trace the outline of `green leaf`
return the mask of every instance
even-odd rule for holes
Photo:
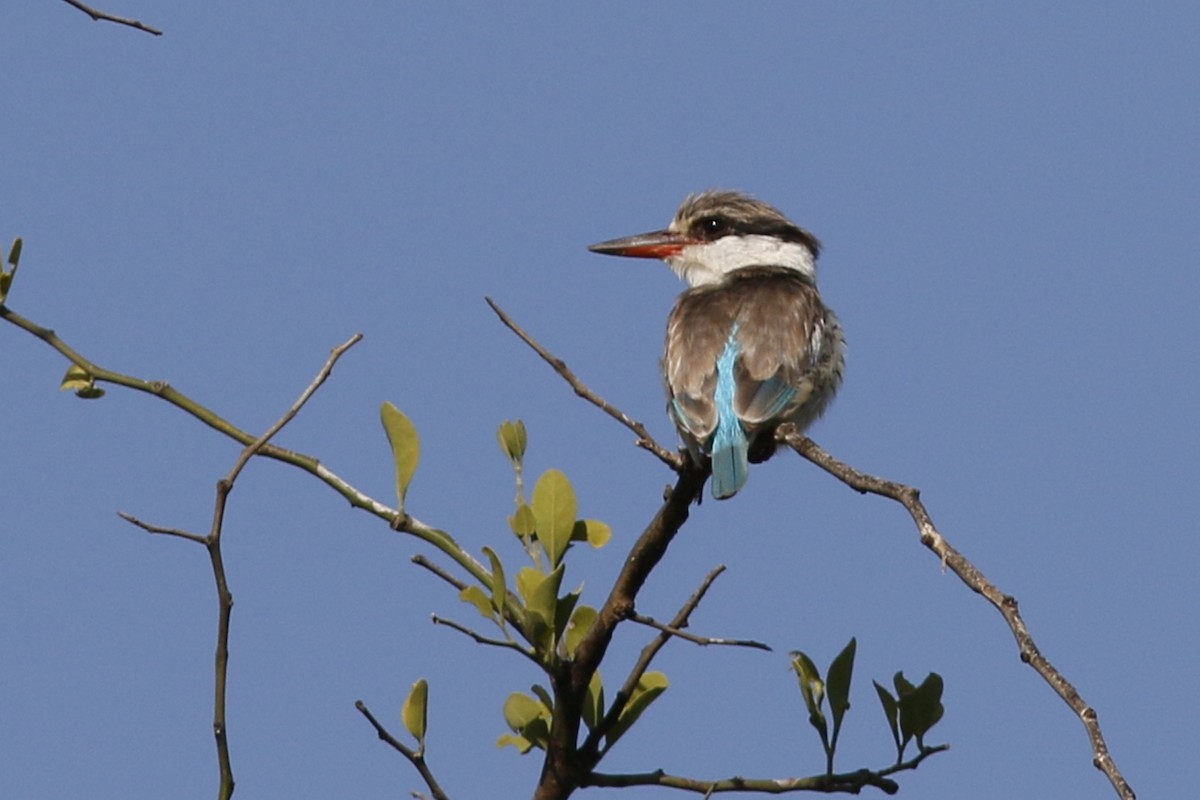
[[[555,610],[555,623],[556,635],[559,639],[563,638],[575,607],[582,593],[583,585],[581,584],[577,589],[558,598]]]
[[[546,710],[552,714],[554,705],[553,699],[548,691],[544,687],[539,684],[534,684],[530,689],[541,702]]]
[[[86,387],[92,385],[93,379],[91,375],[78,365],[72,364],[67,370],[60,384],[60,390],[78,390]]]
[[[665,674],[655,671],[646,673],[641,677],[628,702],[611,729],[606,735],[607,745],[611,747],[632,726],[651,703],[668,688],[669,682]]]
[[[536,520],[532,510],[529,505],[523,503],[517,507],[515,514],[509,516],[508,520],[510,527],[515,534],[523,539],[533,536],[536,530]]]
[[[522,420],[506,421],[500,426],[498,433],[498,439],[502,450],[509,459],[516,465],[520,464],[526,451],[527,441],[527,432]]]
[[[548,576],[537,567],[525,566],[518,571],[516,582],[517,591],[525,603],[526,636],[547,664],[554,651],[558,599],[557,594],[563,575],[563,566],[557,569]]]
[[[846,646],[831,663],[827,675],[827,691],[830,709],[833,720],[834,739],[835,739],[845,713],[851,707],[849,698],[853,667],[856,651],[856,639],[852,638]]]
[[[61,391],[74,390],[77,396],[83,399],[96,399],[101,397],[105,394],[104,390],[95,385],[93,376],[78,365],[72,364],[65,373],[59,387]]]
[[[491,579],[492,603],[498,613],[498,619],[502,621],[504,617],[507,594],[507,588],[505,575],[502,563],[496,553],[490,547],[484,546],[483,551],[490,561],[492,570]]]
[[[944,685],[941,675],[931,672],[922,683],[905,696],[900,698],[899,704],[901,727],[911,733],[915,738],[919,748],[924,748],[923,737],[943,717],[944,709],[941,701]]]
[[[823,743],[827,742],[828,726],[821,706],[824,700],[825,686],[815,665],[807,655],[800,651],[792,651],[791,656],[791,665],[798,677],[803,698],[809,713],[809,721],[820,733]]]
[[[13,270],[14,274],[18,266],[23,246],[23,239],[20,237],[16,237],[10,249],[8,259],[8,263],[14,268]]]
[[[565,639],[566,654],[568,658],[573,658],[578,647],[592,627],[598,614],[596,610],[589,606],[584,605],[577,607],[571,617],[566,630]]]
[[[502,734],[497,741],[497,747],[502,748],[505,746],[515,746],[523,756],[533,748],[533,743],[524,737],[519,735],[509,734]]]
[[[423,751],[427,727],[428,685],[426,679],[421,679],[414,683],[402,709],[402,717],[405,727],[416,740]]]
[[[608,543],[612,536],[611,527],[601,521],[587,519],[589,520],[577,520],[574,525],[571,537],[572,541],[587,541],[594,549],[599,549]]]
[[[419,459],[420,449],[419,436],[411,420],[390,402],[384,402],[381,408],[381,420],[391,447],[394,459],[396,474],[396,484],[399,507],[403,510],[407,491],[416,470]]]
[[[888,690],[877,682],[872,681],[888,721],[898,753],[898,761],[902,761],[903,755],[901,737],[898,725],[898,705],[896,700]]]
[[[552,469],[541,475],[534,489],[531,503],[536,523],[537,536],[545,551],[552,567],[558,566],[569,545],[575,522],[577,509],[577,500],[569,479],[560,470]]]
[[[545,578],[545,573],[539,568],[532,566],[523,566],[518,572],[516,582],[517,591],[528,607],[531,603],[536,589]]]
[[[584,698],[582,709],[582,717],[589,730],[594,729],[604,718],[604,694],[603,683],[598,669],[593,674]]]
[[[528,741],[531,745],[544,749],[548,741],[550,728],[551,714],[542,702],[528,695],[517,692],[510,695],[504,705],[504,718],[510,729]],[[505,741],[502,736],[498,746],[513,742]]]
[[[489,619],[497,620],[496,612],[492,605],[492,601],[484,591],[479,586],[469,585],[459,592],[459,598],[463,601],[472,604],[481,614]]]

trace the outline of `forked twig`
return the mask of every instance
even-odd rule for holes
[[[211,528],[207,537],[183,530],[152,525],[124,512],[118,512],[122,518],[148,532],[174,536],[204,545],[209,555],[219,602],[219,619],[216,649],[213,728],[216,741],[220,775],[219,798],[226,800],[232,796],[235,784],[232,769],[226,727],[226,707],[228,660],[228,646],[233,598],[228,584],[220,545],[228,496],[243,468],[283,427],[291,421],[328,377],[338,359],[363,337],[358,334],[334,349],[315,378],[286,412],[267,431],[244,447],[228,474],[218,481]]]

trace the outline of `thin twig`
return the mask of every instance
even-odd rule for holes
[[[468,587],[467,583],[452,575],[436,564],[430,561],[424,555],[419,554],[412,556],[411,561],[415,564],[427,570],[451,585],[461,592]]]
[[[798,431],[793,424],[784,424],[777,431],[777,439],[787,444],[802,456],[860,493],[878,495],[897,501],[909,511],[918,530],[922,544],[928,548],[970,588],[984,597],[1001,613],[1016,639],[1021,660],[1029,664],[1079,717],[1091,742],[1093,753],[1093,764],[1107,776],[1118,796],[1124,800],[1135,800],[1136,795],[1119,770],[1109,752],[1095,711],[1084,701],[1075,688],[1040,652],[1019,612],[1017,599],[1003,592],[988,580],[978,568],[947,542],[937,529],[922,502],[916,488],[863,473],[836,459]]]
[[[719,646],[732,646],[752,648],[772,652],[772,648],[767,644],[753,640],[743,640],[701,636],[657,621],[650,617],[635,613],[630,616],[629,620],[655,629],[672,636],[686,640],[702,646],[714,645]]]
[[[643,424],[633,419],[588,388],[568,367],[564,361],[551,353],[518,325],[495,301],[488,297],[486,301],[502,322],[506,326],[529,346],[569,384],[578,396],[593,404],[626,427],[638,436],[637,445],[653,453],[666,465],[677,471],[682,468],[683,460],[679,453],[668,450],[659,444],[650,434]]]
[[[63,0],[65,2],[86,14],[94,21],[107,21],[137,29],[160,37],[164,33],[160,30],[133,19],[116,16],[92,8],[77,0]]]
[[[443,791],[426,762],[423,753],[411,749],[395,738],[374,716],[361,700],[357,700],[354,707],[365,717],[375,730],[379,738],[405,757],[411,763],[421,776],[432,793],[435,800],[449,800],[449,796]]]
[[[536,655],[532,650],[527,650],[516,641],[511,639],[507,640],[496,639],[484,636],[465,626],[452,620],[434,614],[430,616],[435,625],[443,625],[459,632],[467,636],[477,643],[497,647],[514,650],[540,665]]]
[[[208,537],[179,529],[161,527],[147,523],[128,513],[119,511],[118,516],[130,523],[150,533],[172,536],[185,539],[206,546],[208,542]]]

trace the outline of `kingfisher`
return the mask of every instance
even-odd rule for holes
[[[793,422],[802,431],[823,413],[842,383],[845,342],[839,321],[817,289],[816,261],[821,247],[817,238],[770,205],[741,192],[710,190],[687,196],[666,229],[597,243],[588,247],[593,253],[664,260],[689,286],[676,301],[668,319],[662,368],[668,399],[668,411],[694,461],[711,460],[713,497],[724,500],[736,494],[747,481],[749,464],[765,461],[776,451],[775,431],[782,422]]]

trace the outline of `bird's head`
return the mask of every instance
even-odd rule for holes
[[[815,236],[795,224],[779,211],[766,203],[739,192],[710,190],[686,197],[667,229],[607,241],[591,245],[588,250],[603,254],[645,258],[660,258],[693,287],[716,283],[729,273],[738,269],[755,266],[777,266],[795,269],[815,282],[815,261],[821,246]]]

